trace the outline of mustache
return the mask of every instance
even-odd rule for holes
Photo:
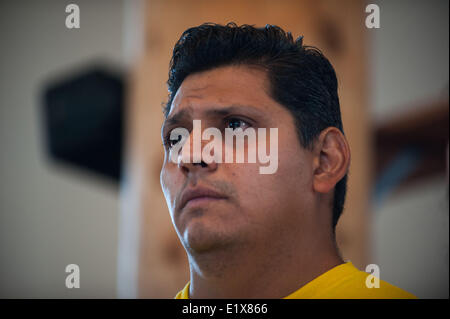
[[[229,182],[216,180],[215,181],[207,180],[195,180],[193,183],[192,180],[186,179],[176,197],[175,203],[177,204],[181,203],[182,196],[186,188],[190,187],[188,186],[195,187],[200,186],[209,188],[227,197],[231,200],[237,200],[237,193],[233,184]],[[174,205],[177,206],[179,205]]]

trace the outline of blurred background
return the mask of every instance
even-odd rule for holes
[[[422,1],[291,0],[273,1],[140,0],[0,1],[0,298],[172,298],[188,279],[186,256],[175,234],[159,184],[159,176],[163,155],[159,132],[162,121],[161,103],[167,99],[166,83],[171,50],[182,32],[189,27],[207,22],[265,25],[276,24],[297,36],[304,35],[304,43],[320,48],[336,68],[344,127],[353,153],[346,209],[338,225],[337,240],[343,256],[364,271],[367,264],[378,264],[381,278],[422,298],[449,298],[449,240],[448,114],[449,82],[449,3],[444,0]],[[67,289],[65,268],[70,264],[78,264],[80,271],[80,288]],[[380,9],[380,27],[368,29],[365,25],[367,4],[377,4]],[[71,3],[78,5],[80,15],[79,28],[66,28],[66,20],[71,13],[65,9]]]

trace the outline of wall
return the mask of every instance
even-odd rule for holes
[[[371,113],[374,124],[426,106],[427,101],[448,97],[449,73],[449,1],[374,1],[379,5],[381,12],[381,29],[371,31],[370,54]],[[418,183],[408,190],[394,193],[385,201],[373,207],[372,241],[373,249],[372,262],[379,265],[381,278],[413,293],[420,298],[449,298],[449,244],[448,181],[443,175]]]
[[[116,281],[119,201],[117,186],[89,174],[49,162],[44,151],[41,117],[40,92],[45,80],[96,58],[107,60],[120,65],[123,61],[123,1],[54,1],[0,1],[0,146],[0,298],[27,298],[116,297]],[[65,6],[73,2],[80,6],[81,16],[81,28],[69,30],[65,26]],[[65,284],[65,266],[73,262],[80,266],[80,289],[66,289]]]
[[[369,51],[371,76],[369,80],[371,85],[370,97],[372,106],[371,110],[374,121],[385,120],[395,115],[412,110],[424,104],[427,100],[439,97],[448,97],[449,75],[449,2],[440,0],[423,1],[417,0],[400,0],[396,1],[372,1],[380,6],[380,29],[373,29],[368,33],[372,36]]]

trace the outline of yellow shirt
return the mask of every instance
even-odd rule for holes
[[[324,273],[306,284],[296,291],[282,299],[416,299],[415,296],[401,289],[382,280],[379,281],[379,287],[367,288],[366,281],[370,274],[359,270],[350,262],[348,262],[337,266]],[[175,299],[189,299],[189,281],[186,286],[175,297]]]

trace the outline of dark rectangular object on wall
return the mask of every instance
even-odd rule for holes
[[[123,133],[123,119],[124,85],[121,77],[100,67],[95,67],[49,85],[44,90],[44,115],[47,138],[46,142],[49,153],[52,158],[62,162],[77,166],[113,179],[119,181],[121,172]]]

